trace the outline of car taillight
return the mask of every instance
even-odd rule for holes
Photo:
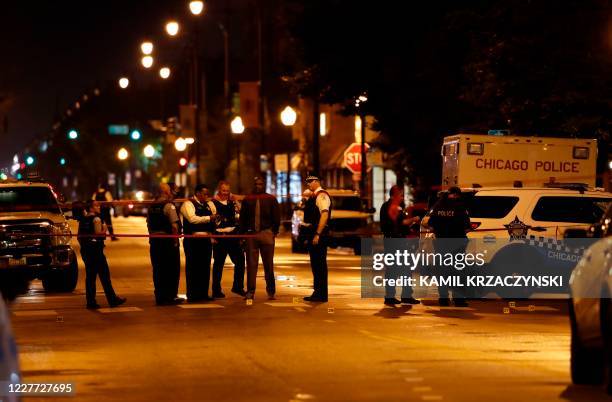
[[[131,209],[133,209],[134,205],[135,204],[128,204],[128,208]]]
[[[472,222],[470,223],[471,227],[471,230],[476,230],[481,224],[481,222]]]

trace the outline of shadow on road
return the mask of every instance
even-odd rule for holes
[[[607,395],[602,386],[575,385],[571,384],[560,394],[560,398],[570,401],[582,402],[585,401],[592,402],[605,401],[609,402],[612,398],[611,396]]]
[[[427,310],[426,313],[434,315],[440,318],[450,318],[468,320],[479,320],[483,318],[481,315],[477,315],[472,311],[457,309],[446,309],[444,310]]]
[[[383,307],[381,310],[374,314],[374,316],[389,319],[396,319],[402,317],[409,316],[415,314],[408,314],[412,307],[411,305],[402,305],[404,306],[392,307]]]

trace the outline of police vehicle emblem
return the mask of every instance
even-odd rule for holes
[[[504,225],[508,231],[510,236],[510,240],[517,240],[526,238],[529,226],[520,221],[516,215],[514,220],[509,223]]]

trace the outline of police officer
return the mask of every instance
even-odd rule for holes
[[[222,238],[226,235],[238,235],[239,204],[232,198],[229,183],[226,181],[221,181],[218,186],[218,190],[217,194],[213,200],[208,202],[213,214],[218,215],[216,221],[215,234],[221,236],[214,239],[213,246],[213,282],[212,286],[213,294],[213,298],[224,298],[225,294],[222,291],[221,284],[223,268],[228,254],[234,266],[234,274],[232,292],[241,296],[247,296],[244,287],[245,263],[245,256],[242,248],[240,239],[235,237]]]
[[[208,295],[210,276],[212,249],[211,238],[192,238],[186,237],[183,242],[186,262],[185,268],[187,291],[187,298],[189,302],[204,301],[213,300]],[[195,187],[195,195],[181,206],[180,212],[183,218],[183,233],[186,235],[210,235],[214,232],[217,215],[213,213],[208,203],[209,193],[207,186],[203,184],[200,184]]]
[[[406,228],[420,221],[419,217],[407,218],[404,213],[405,206],[403,189],[398,184],[391,187],[389,194],[390,198],[380,207],[380,225],[385,239],[385,254],[394,253],[397,249],[396,245],[399,245],[400,239],[405,238]],[[410,285],[403,286],[402,290],[401,301],[395,298],[396,291],[396,287],[387,285],[385,293],[385,299],[384,303],[387,305],[408,304],[420,304],[419,300],[413,298],[413,289]],[[401,273],[395,266],[390,266],[385,269],[386,278],[391,279],[395,279],[402,274],[410,276],[412,271],[408,270]]]
[[[321,187],[320,180],[317,176],[312,175],[307,177],[306,182],[311,195],[305,203],[304,210],[304,223],[311,231],[311,238],[308,245],[311,267],[313,274],[313,286],[314,290],[311,296],[304,297],[304,301],[319,302],[328,302],[328,278],[327,255],[327,237],[329,231],[328,224],[332,209],[331,198],[327,192]]]
[[[467,232],[471,229],[469,214],[461,198],[461,190],[457,187],[450,187],[447,194],[442,194],[440,198],[433,207],[430,213],[430,217],[427,223],[433,230],[436,238],[434,242],[434,246],[436,253],[444,254],[449,253],[456,254],[465,252],[465,248],[467,244]],[[438,286],[440,306],[449,306],[449,286]],[[462,307],[467,307],[467,302],[459,289],[453,289],[453,299],[455,306]],[[450,270],[453,275],[459,272]]]
[[[116,295],[112,285],[108,264],[103,251],[104,247],[104,239],[107,229],[100,217],[100,205],[95,201],[88,200],[83,204],[77,204],[73,209],[73,216],[79,221],[78,234],[78,240],[82,258],[85,264],[86,276],[86,300],[88,309],[96,309],[100,308],[96,301],[96,279],[99,275],[109,306],[115,307],[125,303],[126,299]]]
[[[112,223],[111,208],[111,203],[113,199],[111,192],[107,189],[105,185],[100,184],[97,189],[93,194],[91,199],[100,202],[104,203],[100,208],[100,217],[107,227],[112,241],[116,241],[119,239],[114,235],[114,231]]]
[[[170,305],[183,303],[184,299],[177,297],[180,275],[180,254],[178,237],[151,237],[149,241],[150,245],[150,256],[153,269],[154,292],[157,305]],[[178,236],[180,232],[180,222],[173,200],[174,194],[170,184],[162,183],[159,190],[159,195],[151,205],[148,212],[147,223],[148,230],[150,235],[173,235]]]

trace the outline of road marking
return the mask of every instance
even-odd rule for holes
[[[423,377],[406,377],[404,378],[405,382],[422,382],[424,380]]]
[[[275,307],[311,307],[310,305],[303,303],[298,303],[278,302],[267,302],[263,304]]]
[[[25,311],[16,311],[12,313],[16,316],[24,317],[33,316],[50,316],[52,315],[57,316],[57,312],[54,310],[27,310]]]
[[[424,395],[420,398],[423,400],[428,401],[438,401],[443,399],[443,397],[439,395]]]
[[[101,308],[97,310],[101,313],[117,313],[132,312],[136,312],[143,311],[141,308],[137,307],[117,307],[113,308]]]
[[[414,387],[412,388],[413,392],[428,392],[432,391],[432,387],[426,386],[417,386],[419,387]]]
[[[221,308],[225,308],[225,306],[217,304],[182,304],[177,307],[179,307],[185,309],[206,309]]]
[[[296,398],[299,400],[310,400],[315,399],[315,396],[310,394],[307,394],[299,393],[295,395],[295,399]]]
[[[331,323],[335,323],[335,320],[324,320],[324,322]]]
[[[419,370],[412,368],[403,368],[398,370],[400,371],[398,372],[403,373],[415,373]]]

